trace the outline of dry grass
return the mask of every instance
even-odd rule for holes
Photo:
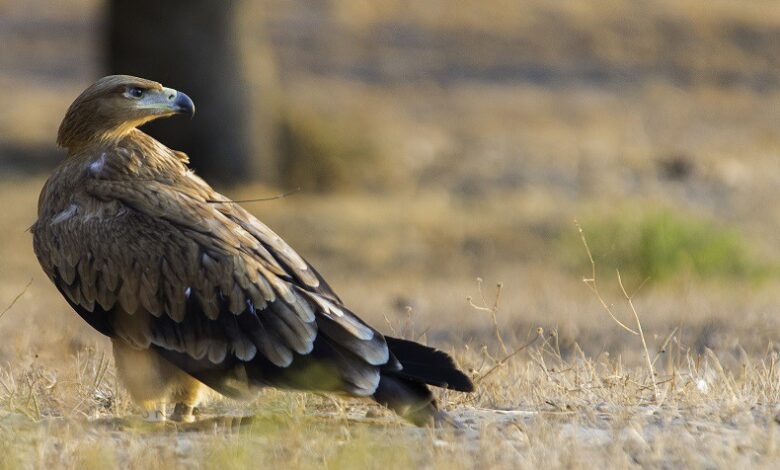
[[[387,412],[367,403],[268,390],[252,403],[244,404],[216,399],[204,408],[202,417],[244,414],[252,419],[207,421],[201,428],[150,427],[138,421],[136,411],[116,379],[106,343],[78,321],[37,269],[24,228],[29,224],[40,179],[2,185],[0,198],[8,202],[5,218],[14,223],[0,230],[3,307],[12,301],[32,276],[35,280],[0,321],[0,456],[1,466],[132,467],[191,466],[241,468],[257,462],[301,468],[320,467],[354,468],[572,466],[772,466],[778,461],[780,388],[777,339],[780,296],[771,289],[749,284],[730,288],[691,279],[674,286],[646,286],[631,299],[644,327],[653,374],[649,372],[640,340],[613,323],[577,275],[540,264],[491,261],[491,275],[503,280],[499,298],[488,280],[478,284],[460,269],[476,267],[464,253],[455,252],[452,272],[425,264],[389,263],[382,257],[348,258],[347,251],[371,254],[375,246],[346,242],[364,240],[380,219],[394,216],[403,199],[385,198],[381,208],[370,198],[335,196],[315,199],[299,196],[254,205],[254,210],[310,254],[350,304],[381,329],[426,341],[450,351],[479,384],[474,396],[440,391],[441,404],[464,424],[464,430],[422,430],[407,426]],[[614,282],[603,278],[601,295],[619,320],[631,323],[632,313]],[[430,221],[412,214],[396,222],[407,232],[425,231]],[[449,213],[435,198],[417,198],[421,213]],[[490,237],[515,228],[485,225],[471,236]],[[436,236],[418,240],[420,253],[435,252]],[[260,195],[261,187],[234,191],[238,195]]]
[[[200,430],[183,430],[165,426],[149,427],[128,416],[131,407],[96,353],[87,353],[87,363],[72,357],[57,366],[77,373],[75,377],[55,375],[42,366],[15,367],[13,373],[5,372],[0,383],[0,428],[3,463],[12,468],[19,463],[36,466],[120,466],[139,467],[192,466],[242,468],[257,462],[294,468],[327,467],[348,468],[479,467],[556,466],[597,467],[605,465],[686,466],[724,467],[742,466],[771,467],[777,460],[778,435],[776,417],[779,394],[776,352],[742,359],[741,367],[730,371],[711,350],[698,356],[672,336],[667,357],[657,362],[657,382],[663,396],[662,404],[656,404],[646,369],[632,367],[605,354],[593,359],[580,352],[567,357],[558,349],[556,336],[551,334],[508,362],[493,359],[489,351],[449,347],[478,380],[478,392],[470,397],[445,393],[440,398],[445,407],[465,425],[463,431],[411,429],[387,413],[358,402],[337,402],[312,395],[268,391],[253,404],[217,403],[205,408],[204,414],[242,413],[255,416],[239,425],[218,421]]]
[[[216,422],[209,429],[184,431],[169,426],[150,427],[129,418],[115,401],[106,406],[106,396],[113,397],[110,383],[98,389],[91,386],[100,364],[93,364],[78,390],[69,392],[86,405],[76,413],[63,398],[69,391],[47,383],[36,370],[17,370],[14,381],[4,376],[0,396],[3,463],[12,468],[15,461],[35,466],[96,466],[163,467],[167,465],[242,468],[255,461],[298,468],[319,467],[366,468],[422,466],[468,468],[476,466],[509,467],[539,465],[589,467],[608,465],[693,466],[722,467],[744,466],[771,467],[777,460],[778,438],[775,417],[778,395],[776,355],[748,359],[739,373],[726,371],[713,353],[698,359],[683,351],[658,377],[665,398],[662,405],[651,404],[652,393],[644,370],[628,367],[618,359],[590,359],[581,355],[564,360],[549,337],[546,342],[502,366],[480,383],[477,395],[466,400],[459,396],[445,395],[441,400],[464,425],[464,431],[415,429],[402,424],[386,413],[373,411],[358,403],[335,403],[311,395],[266,393],[256,403],[240,407],[232,403],[206,409],[205,413],[224,412],[256,413],[254,418],[239,426]],[[484,354],[460,351],[459,359],[479,376],[495,364]]]

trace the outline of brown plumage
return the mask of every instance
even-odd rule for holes
[[[318,273],[277,235],[248,212],[215,191],[187,168],[187,156],[168,148],[135,127],[156,118],[195,111],[191,100],[184,94],[147,80],[126,76],[108,76],[94,83],[71,105],[59,130],[58,143],[69,151],[66,158],[47,181],[40,195],[38,220],[32,228],[35,252],[45,272],[70,304],[89,324],[112,339],[118,372],[133,397],[152,418],[165,418],[165,404],[176,404],[174,419],[191,419],[191,411],[200,398],[203,384],[227,396],[244,397],[254,388],[265,386],[337,392],[373,398],[417,424],[427,423],[437,416],[436,405],[425,383],[470,392],[474,386],[445,353],[412,342],[383,336],[350,312]]]

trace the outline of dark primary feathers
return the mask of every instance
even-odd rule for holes
[[[47,181],[39,200],[39,219],[33,227],[35,253],[47,274],[77,313],[105,336],[118,337],[139,348],[151,348],[189,374],[226,396],[243,396],[255,385],[349,393],[356,396],[371,396],[418,424],[429,421],[437,409],[425,384],[465,391],[474,390],[470,381],[445,353],[408,341],[383,336],[352,313],[312,267],[271,230],[237,204],[229,202],[188,169],[186,155],[169,149],[134,127],[122,132],[100,128],[99,137],[85,138],[84,124],[62,124],[78,130],[78,136],[60,136],[62,142],[72,142],[67,158]]]

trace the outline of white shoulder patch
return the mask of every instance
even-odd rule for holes
[[[100,157],[88,164],[88,168],[90,173],[94,176],[99,176],[103,169],[105,165],[106,161],[106,153],[102,151]]]
[[[60,212],[53,217],[51,223],[54,224],[58,224],[63,222],[71,218],[77,213],[78,209],[78,204],[70,204],[66,209]]]

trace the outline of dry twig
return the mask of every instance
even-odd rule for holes
[[[500,298],[503,286],[503,283],[499,282],[496,286],[496,295],[492,306],[489,306],[484,294],[482,287],[483,278],[477,277],[478,291],[482,302],[481,306],[474,303],[470,295],[466,299],[471,307],[477,310],[488,312],[491,316],[492,321],[496,338],[504,354],[508,354],[509,350],[506,346],[500,333],[500,329],[497,320],[497,314],[500,303]]]
[[[643,331],[638,313],[634,305],[632,295],[629,295],[623,283],[619,270],[617,272],[617,281],[633,315],[636,323],[637,329],[635,330],[622,323],[614,314],[609,306],[599,292],[596,280],[596,265],[583,230],[581,226],[575,220],[575,224],[578,230],[590,262],[592,273],[590,279],[586,278],[583,280],[594,293],[605,310],[618,325],[627,331],[640,337],[654,394],[654,400],[657,404],[660,400],[654,368],[654,362],[651,358]],[[644,286],[645,280],[640,287]]]
[[[510,359],[520,352],[527,348],[536,342],[539,338],[543,336],[543,332],[542,328],[538,328],[536,336],[532,339],[526,343],[520,346],[513,351],[509,353],[501,359],[496,362],[490,369],[476,379],[475,380],[475,384],[481,383],[484,379],[506,363]]]
[[[590,262],[592,271],[590,278],[583,278],[583,282],[592,290],[603,307],[613,320],[621,327],[627,331],[638,336],[638,332],[629,327],[620,321],[614,314],[611,307],[605,301],[599,291],[596,279],[596,265],[582,228],[579,223],[575,220],[575,224],[579,232],[581,240],[584,246]]]
[[[16,295],[9,305],[1,312],[0,313],[0,319],[11,309],[28,289],[34,280],[31,278],[20,293]]]
[[[660,397],[659,396],[654,369],[645,338],[638,313],[633,303],[633,298],[627,292],[622,281],[619,270],[618,269],[617,274],[618,283],[635,318],[639,335],[641,339],[650,377],[651,378],[655,401],[658,402]]]

